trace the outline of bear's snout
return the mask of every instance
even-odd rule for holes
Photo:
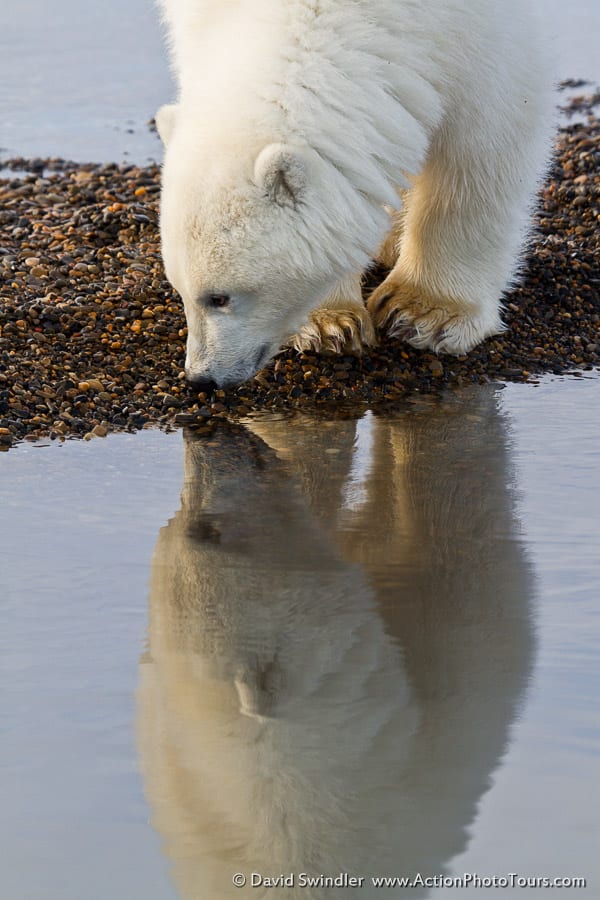
[[[250,358],[226,371],[218,371],[218,366],[211,365],[210,369],[196,373],[187,365],[185,371],[187,381],[198,391],[208,393],[212,392],[218,388],[234,386],[250,379],[268,362],[272,354],[271,345],[264,343]]]
[[[215,391],[218,387],[217,382],[203,375],[196,375],[187,371],[186,372],[186,379],[192,386],[200,392],[211,393]]]

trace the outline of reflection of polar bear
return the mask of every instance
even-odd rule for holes
[[[224,435],[216,448],[190,438],[186,440],[186,473],[181,510],[161,533],[153,561],[150,615],[150,658],[142,668],[141,743],[149,792],[185,897],[239,895],[230,878],[238,869],[268,873],[365,869],[371,850],[359,854],[356,836],[348,849],[348,831],[360,833],[365,809],[371,826],[377,823],[381,801],[380,772],[373,778],[363,770],[375,744],[383,740],[382,755],[391,778],[417,722],[398,651],[374,610],[373,596],[359,567],[343,562],[280,464],[255,437]],[[301,897],[320,896],[304,889]]]
[[[527,0],[321,0],[162,0],[179,81],[179,103],[160,109],[156,122],[167,147],[163,176],[161,226],[166,273],[184,300],[188,324],[187,370],[190,379],[231,383],[251,377],[297,330],[296,346],[357,346],[374,341],[373,323],[418,345],[461,354],[500,328],[499,298],[512,277],[529,214],[530,200],[546,154],[546,122],[549,103],[548,83],[536,44]],[[360,274],[391,228],[382,257],[394,270],[363,308]],[[401,202],[403,219],[389,215]]]
[[[363,889],[340,890],[340,896],[380,897],[367,881],[370,874],[442,873],[448,861],[465,847],[467,828],[502,751],[529,666],[531,639],[527,612],[528,578],[518,544],[514,543],[501,424],[492,394],[465,403],[393,420],[372,420],[372,450],[358,504],[345,503],[343,471],[351,456],[355,422],[338,422],[331,428],[307,418],[257,420],[250,427],[270,443],[276,454],[255,435],[224,432],[209,442],[186,438],[186,469],[181,509],[161,532],[153,560],[148,654],[144,657],[140,690],[140,747],[148,795],[183,897],[234,897],[241,892],[230,883],[234,872],[336,874],[341,871],[367,877]],[[252,897],[319,898],[329,895],[326,887],[303,888],[253,888]]]

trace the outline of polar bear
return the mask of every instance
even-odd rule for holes
[[[403,338],[416,347],[462,355],[489,335],[502,330],[500,297],[513,278],[530,215],[532,198],[547,156],[552,99],[545,55],[537,44],[529,0],[197,0],[161,0],[179,86],[177,103],[160,108],[156,127],[165,144],[160,222],[164,263],[169,280],[183,298],[188,325],[186,372],[191,382],[229,385],[251,378],[289,339],[297,349],[358,350],[375,342],[376,330]],[[392,271],[364,306],[361,295],[361,274],[377,253]]]

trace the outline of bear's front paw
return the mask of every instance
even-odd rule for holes
[[[416,348],[462,356],[490,335],[502,331],[504,327],[496,309],[485,311],[465,302],[424,292],[400,279],[392,272],[370,296],[367,305],[376,327],[391,337],[403,339]]]
[[[377,341],[375,330],[369,314],[366,308],[354,304],[347,308],[319,308],[311,314],[309,321],[288,343],[299,352],[313,351],[318,352],[329,351],[337,354],[346,353],[361,353],[364,348],[376,345]]]

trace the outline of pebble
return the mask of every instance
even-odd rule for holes
[[[245,416],[257,409],[282,410],[297,407],[333,412],[364,410],[366,404],[413,403],[463,385],[494,380],[534,380],[540,373],[582,372],[600,367],[600,123],[593,110],[600,97],[576,97],[572,109],[586,117],[560,129],[555,159],[541,193],[533,240],[525,262],[524,278],[505,300],[506,333],[493,337],[463,357],[436,357],[391,339],[359,357],[284,351],[250,383],[212,394],[198,393],[184,381],[186,325],[182,304],[166,280],[161,259],[158,226],[159,167],[124,164],[83,165],[59,159],[5,161],[0,186],[0,404],[0,449],[25,438],[105,437],[111,431],[192,424],[208,436],[221,420]],[[375,265],[367,274],[365,294],[386,274]],[[29,172],[24,178],[11,175],[11,169]]]

